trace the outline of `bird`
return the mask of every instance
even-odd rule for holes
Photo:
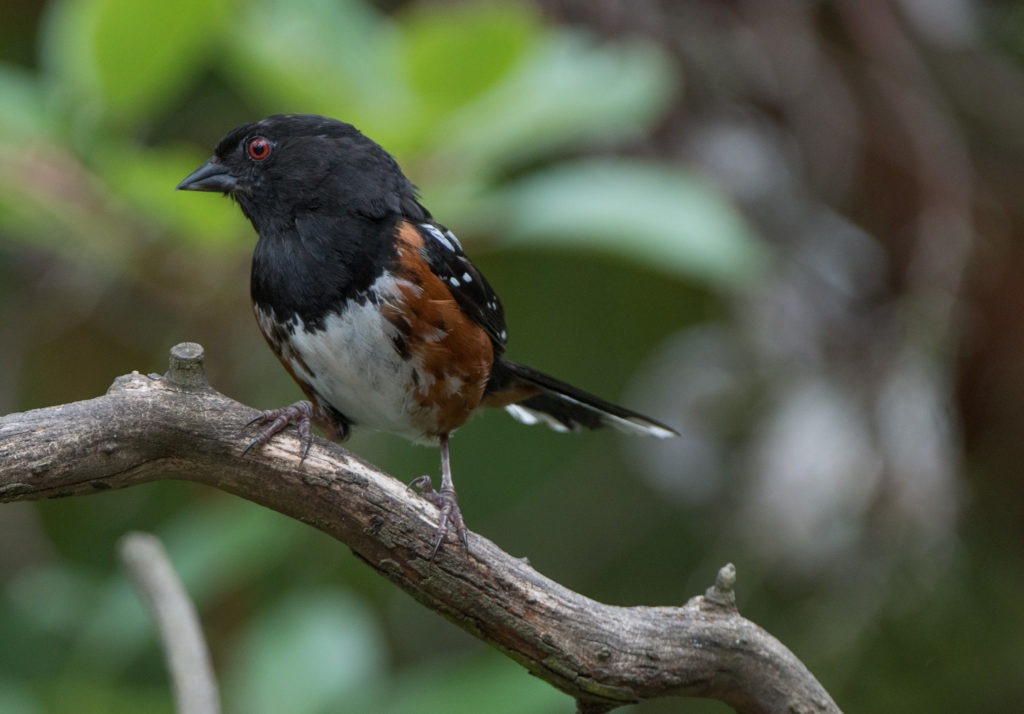
[[[218,143],[211,157],[179,183],[176,189],[223,193],[235,201],[258,234],[251,265],[251,300],[264,339],[307,398],[285,407],[264,411],[248,424],[263,427],[242,453],[261,446],[293,422],[297,425],[303,460],[312,444],[311,425],[317,425],[330,440],[345,441],[353,427],[367,427],[440,447],[441,485],[435,490],[430,476],[421,476],[409,483],[440,510],[431,561],[452,529],[469,552],[467,531],[452,478],[449,439],[478,407],[500,407],[525,424],[543,423],[561,432],[610,427],[628,433],[663,438],[679,435],[673,428],[506,358],[507,330],[503,304],[487,280],[467,256],[455,234],[435,219],[419,200],[417,189],[386,150],[346,122],[312,114],[275,115],[231,129]]]

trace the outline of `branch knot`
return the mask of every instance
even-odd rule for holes
[[[184,391],[202,391],[211,389],[206,378],[204,366],[204,349],[200,344],[192,342],[184,342],[171,347],[169,359],[169,369],[165,377],[168,383]]]
[[[717,573],[714,585],[706,590],[704,598],[709,603],[723,608],[736,609],[736,600],[734,588],[736,581],[736,567],[731,563],[727,563]]]

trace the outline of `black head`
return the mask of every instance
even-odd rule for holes
[[[381,147],[349,124],[317,115],[274,115],[260,121],[240,126],[232,130],[218,143],[213,156],[178,185],[177,189],[220,192],[234,198],[259,232],[280,220],[293,220],[297,215],[313,211],[335,214],[358,214],[372,219],[422,210],[415,201],[415,187],[405,178],[395,160]]]

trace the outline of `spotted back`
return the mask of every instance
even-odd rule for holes
[[[486,279],[464,253],[461,244],[451,231],[432,221],[415,224],[416,229],[423,238],[422,255],[432,271],[445,283],[460,307],[470,319],[483,328],[492,341],[496,355],[502,353],[507,340],[507,333],[503,305]]]

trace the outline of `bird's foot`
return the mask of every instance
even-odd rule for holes
[[[305,459],[312,442],[311,426],[314,408],[310,401],[302,400],[286,407],[265,411],[247,423],[246,428],[255,424],[269,424],[256,437],[252,439],[242,452],[244,455],[254,448],[266,444],[276,434],[286,428],[289,423],[293,422],[297,423],[301,448],[301,458]]]
[[[432,485],[430,476],[424,475],[418,477],[409,483],[409,488],[418,488],[423,497],[440,509],[439,524],[436,533],[436,539],[430,555],[430,560],[434,559],[449,530],[452,526],[468,552],[469,548],[467,530],[458,503],[457,495],[454,488],[442,487],[440,491],[435,490]]]

